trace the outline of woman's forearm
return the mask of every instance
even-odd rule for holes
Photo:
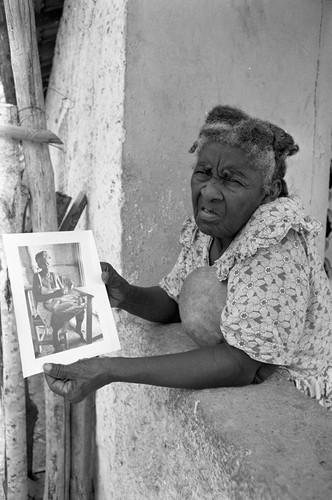
[[[203,348],[175,354],[138,358],[103,358],[109,382],[124,382],[146,384],[160,386],[193,389],[197,389],[227,386],[238,386],[250,384],[253,380],[255,374],[261,363],[254,361],[243,352],[226,344],[221,344],[217,346]]]
[[[112,307],[123,309],[132,314],[153,322],[158,322],[167,323],[180,321],[178,305],[163,289],[158,286],[148,287],[133,286],[126,280],[107,262],[101,262],[102,278],[105,284],[108,296]]]
[[[256,372],[262,363],[253,360],[242,351],[224,343],[217,346],[203,348],[182,353],[139,358],[111,357],[84,359],[70,365],[48,364],[44,365],[46,379],[50,389],[74,403],[80,402],[90,393],[106,385],[116,382],[124,382],[177,388],[196,389],[249,385],[253,380]]]
[[[134,315],[138,316],[144,319],[154,322],[168,323],[181,321],[180,318],[178,304],[173,299],[169,297],[165,291],[158,286],[150,287],[140,287],[132,285],[128,289],[125,300],[119,307]]]
[[[34,291],[33,293],[35,298],[37,302],[43,302],[50,299],[54,298],[58,298],[62,296],[63,294],[63,290],[61,289],[58,289],[54,290],[50,290]]]

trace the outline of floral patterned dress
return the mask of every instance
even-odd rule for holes
[[[213,265],[220,281],[227,280],[227,302],[221,313],[220,334],[229,344],[244,351],[252,358],[265,363],[277,365],[301,391],[317,399],[322,406],[332,409],[332,295],[328,280],[313,240],[322,226],[314,219],[305,215],[299,200],[285,197],[259,207],[235,238],[225,252]],[[174,300],[178,301],[184,278],[198,267],[209,266],[209,251],[213,238],[199,231],[193,218],[185,220],[180,239],[182,250],[173,269],[159,284]]]

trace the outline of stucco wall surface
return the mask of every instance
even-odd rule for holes
[[[56,49],[46,103],[49,129],[57,133],[64,143],[62,148],[51,148],[51,158],[55,173],[56,189],[75,199],[80,190],[87,195],[88,203],[78,227],[80,229],[93,229],[100,258],[104,260],[111,260],[116,266],[120,267],[121,229],[120,213],[122,202],[121,164],[122,146],[125,135],[123,125],[123,110],[125,67],[125,14],[126,2],[122,0],[97,0],[93,2],[86,0],[67,0],[64,5],[64,11],[57,39]]]
[[[99,459],[97,463],[97,499],[160,500],[281,500],[327,500],[332,490],[332,422],[330,414],[314,401],[304,396],[288,382],[272,379],[263,384],[240,388],[211,389],[200,391],[177,390],[119,383],[101,390],[96,397],[98,401],[107,401],[103,411],[99,411]],[[179,325],[163,326],[140,322],[141,334],[135,348],[124,353],[134,355],[174,352],[195,348],[194,344],[182,331]],[[135,335],[135,323],[129,324],[124,316],[122,327],[129,334]]]
[[[100,256],[123,270],[125,277],[142,285],[155,284],[171,267],[179,250],[178,239],[181,222],[191,213],[189,185],[193,157],[187,153],[194,140],[208,110],[218,102],[236,105],[251,113],[281,125],[295,136],[302,152],[292,160],[288,178],[293,192],[300,194],[309,210],[324,223],[326,216],[330,151],[331,107],[329,44],[331,33],[331,2],[306,0],[263,0],[226,2],[218,0],[95,0],[67,0],[60,29],[47,103],[48,126],[64,140],[63,150],[51,148],[58,189],[74,197],[81,190],[87,194],[89,203],[80,227],[93,228]],[[273,381],[256,387],[193,392],[120,384],[105,388],[97,393],[97,432],[96,499],[193,499],[328,498],[331,487],[331,422],[328,413],[287,384]],[[167,330],[120,314],[117,318],[124,353],[128,355],[175,351],[194,347],[174,326]]]
[[[288,179],[292,193],[300,195],[307,209],[325,225],[327,208],[329,164],[331,155],[332,96],[329,83],[332,77],[332,63],[330,55],[332,32],[332,5],[330,1],[294,0],[221,1],[217,0],[135,0],[128,2],[127,29],[125,115],[126,138],[123,155],[123,179],[126,202],[123,211],[124,236],[123,241],[123,260],[127,275],[143,284],[155,283],[171,267],[178,249],[178,238],[180,226],[187,214],[191,214],[189,183],[194,156],[188,153],[209,110],[218,103],[235,105],[256,116],[275,122],[292,134],[300,146],[300,152],[290,160]],[[324,236],[322,231],[320,247],[323,252]]]
[[[236,105],[255,115],[271,120],[289,130],[300,144],[301,153],[292,159],[288,177],[292,192],[300,195],[309,211],[325,223],[327,207],[331,120],[331,92],[325,84],[332,68],[327,56],[330,35],[331,9],[327,2],[315,3],[311,1],[244,1],[230,2],[191,0],[152,1],[138,0],[127,3],[126,85],[124,115],[126,135],[123,152],[123,176],[124,202],[122,210],[123,231],[122,250],[123,271],[128,279],[143,285],[155,284],[171,268],[179,250],[178,240],[181,223],[191,212],[189,182],[194,158],[188,153],[207,111],[218,102]],[[324,497],[331,486],[328,473],[319,464],[319,452],[312,458],[305,431],[299,435],[303,419],[302,396],[286,385],[274,399],[275,386],[255,388],[255,397],[242,402],[247,389],[212,392],[213,397],[204,399],[207,413],[214,396],[217,402],[208,420],[204,411],[193,417],[194,400],[201,398],[201,394],[186,395],[165,389],[137,387],[123,384],[105,389],[98,394],[98,498],[162,499],[203,498],[306,498]],[[129,354],[141,354],[144,350],[140,338],[145,335],[147,327],[125,318],[120,329],[122,344]],[[322,415],[322,433],[327,419],[323,410],[313,403],[317,415],[311,420],[312,438],[318,447],[324,445],[325,435],[315,441],[314,427],[318,416]],[[232,471],[233,456],[227,445],[232,442],[237,450],[239,473]],[[249,433],[252,437],[250,458],[246,457],[241,443]],[[161,347],[151,333],[146,343],[156,347],[155,352]],[[252,428],[257,419],[254,407],[262,414],[261,427]],[[251,415],[252,420],[236,421],[233,415]],[[321,481],[306,481],[313,469]],[[223,427],[212,427],[218,422],[229,422]],[[223,407],[226,391],[229,397]],[[232,438],[228,434],[234,424]],[[175,350],[182,347],[175,342]],[[283,440],[286,423],[288,429]]]

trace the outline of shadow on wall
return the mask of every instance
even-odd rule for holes
[[[332,161],[331,159],[330,167],[329,190],[329,201],[327,217],[326,230],[326,242],[325,255],[324,266],[329,278],[331,287],[332,289]]]

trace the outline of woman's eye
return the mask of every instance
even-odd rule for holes
[[[209,171],[201,170],[197,170],[193,173],[200,176],[207,176],[207,178],[210,174],[210,172]]]
[[[226,176],[222,178],[222,181],[227,183],[236,184],[240,184],[238,185],[242,184],[238,181],[239,180],[235,178],[227,177]]]

